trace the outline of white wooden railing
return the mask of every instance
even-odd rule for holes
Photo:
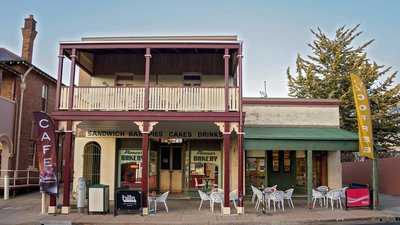
[[[149,110],[156,111],[225,111],[225,92],[223,87],[150,87],[149,92]],[[77,87],[74,89],[73,110],[89,111],[93,110],[110,111],[135,111],[144,109],[144,95],[145,89],[142,87]],[[239,89],[233,86],[229,91],[228,105],[229,111],[238,111],[239,107]],[[68,109],[68,98],[69,92],[68,87],[61,88],[60,103],[60,110]]]

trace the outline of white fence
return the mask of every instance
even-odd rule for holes
[[[223,87],[151,87],[149,90],[149,110],[158,111],[225,111],[225,93]],[[73,110],[90,111],[95,110],[106,111],[138,111],[144,109],[144,95],[145,89],[142,87],[77,87],[74,89]],[[239,107],[239,90],[237,87],[229,88],[228,107],[230,111],[238,111]],[[60,109],[64,110],[68,108],[69,94],[69,88],[64,86],[61,90],[60,101]]]

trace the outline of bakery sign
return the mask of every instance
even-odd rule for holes
[[[210,163],[219,164],[220,160],[220,151],[191,151],[191,162],[194,163]]]
[[[120,160],[121,164],[134,162],[138,163],[142,162],[142,150],[125,149],[121,149],[120,152]]]

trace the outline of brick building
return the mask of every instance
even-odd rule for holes
[[[12,186],[15,178],[16,184],[24,185],[29,184],[26,178],[29,170],[29,176],[33,176],[36,166],[34,142],[32,139],[32,121],[33,117],[32,112],[37,111],[42,111],[50,113],[54,107],[56,84],[56,80],[48,74],[32,64],[33,48],[34,40],[37,34],[36,27],[36,22],[31,14],[25,21],[22,30],[22,51],[20,56],[4,48],[0,48],[0,116],[0,132],[1,178],[8,174]],[[37,183],[34,179],[29,182]],[[4,185],[4,182],[0,182],[0,186]],[[19,172],[14,171],[19,170]]]

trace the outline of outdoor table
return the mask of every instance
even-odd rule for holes
[[[148,196],[149,208],[149,212],[151,212],[149,213],[154,212],[155,215],[156,213],[156,203],[157,205],[156,200],[157,197],[155,196]],[[151,205],[153,205],[150,203],[154,202],[154,206],[152,209]]]

